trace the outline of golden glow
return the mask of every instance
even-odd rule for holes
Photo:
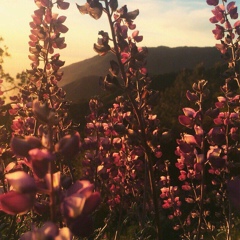
[[[137,28],[144,37],[144,41],[138,44],[142,46],[154,47],[162,45],[171,47],[182,46],[215,46],[215,41],[211,31],[214,27],[208,20],[211,15],[211,8],[205,2],[200,4],[198,0],[195,7],[191,9],[184,1],[171,1],[151,0],[147,1],[143,0],[131,1],[119,0],[119,7],[127,3],[129,11],[139,8],[141,13],[136,20]],[[30,61],[28,58],[28,45],[30,30],[29,24],[33,11],[37,9],[34,0],[1,0],[0,15],[0,35],[5,39],[4,44],[9,47],[10,58],[6,58],[3,68],[13,76],[17,73],[30,68]],[[65,61],[67,65],[94,56],[93,43],[97,41],[99,30],[109,31],[105,16],[97,21],[86,15],[81,15],[77,9],[75,3],[84,4],[86,0],[67,0],[71,4],[69,9],[65,11],[55,10],[60,15],[66,15],[67,19],[65,23],[70,30],[64,35],[66,39],[67,48],[56,52],[61,54],[61,60]]]

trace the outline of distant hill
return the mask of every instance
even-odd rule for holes
[[[160,47],[148,48],[147,66],[150,76],[174,72],[178,72],[184,68],[192,69],[201,62],[207,68],[214,66],[216,63],[221,61],[221,56],[219,51],[214,47],[180,47],[172,48],[161,46]],[[63,68],[64,74],[62,81],[58,84],[67,92],[67,98],[73,102],[77,102],[83,99],[88,99],[92,96],[100,94],[104,91],[98,85],[99,76],[104,76],[108,73],[109,65],[109,61],[116,57],[110,53],[103,57],[97,56],[69,65]]]

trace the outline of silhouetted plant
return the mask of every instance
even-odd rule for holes
[[[53,12],[56,7],[63,10],[67,10],[70,4],[62,0],[34,0],[37,7],[32,16],[29,46],[31,65],[31,69],[16,76],[21,80],[19,93],[11,98],[12,103],[8,113],[12,120],[9,132],[7,126],[0,127],[1,161],[0,228],[2,239],[72,239],[77,238],[100,239],[215,239],[237,239],[239,223],[239,178],[239,53],[239,20],[233,24],[229,22],[238,18],[236,3],[223,0],[221,6],[218,0],[207,0],[207,4],[215,6],[211,22],[216,24],[213,34],[221,43],[216,45],[228,63],[228,69],[225,73],[226,79],[223,86],[219,86],[221,93],[212,107],[206,104],[211,94],[206,80],[202,79],[192,84],[192,89],[186,91],[186,99],[189,103],[177,119],[185,130],[178,137],[169,124],[166,132],[154,110],[158,102],[159,92],[152,89],[146,66],[147,48],[137,46],[143,39],[134,22],[140,10],[128,11],[127,4],[119,8],[117,0],[89,0],[83,5],[76,5],[82,14],[88,14],[96,20],[106,14],[110,28],[110,33],[99,30],[99,37],[94,49],[101,57],[111,52],[116,56],[109,62],[109,73],[99,79],[99,84],[107,91],[120,93],[106,113],[100,98],[94,97],[89,102],[90,113],[86,117],[86,125],[82,136],[77,132],[68,112],[70,103],[66,99],[64,90],[58,87],[58,83],[62,78],[61,68],[64,64],[56,50],[66,48],[65,38],[61,36],[69,30],[64,24],[66,18]],[[167,145],[177,136],[175,154],[165,154],[162,149],[167,150]],[[182,76],[188,76],[190,72],[186,71]],[[80,166],[76,165],[75,160],[79,160]],[[5,104],[1,99],[0,108]],[[1,51],[0,58],[5,53]],[[215,93],[220,90],[212,89]],[[166,155],[172,158],[167,160]]]
[[[2,158],[3,169],[2,184],[4,193],[0,195],[1,211],[14,216],[8,232],[7,229],[1,236],[6,239],[10,237],[17,238],[24,231],[30,231],[22,234],[21,239],[44,239],[49,238],[70,239],[72,235],[84,237],[90,235],[93,230],[91,224],[92,220],[90,216],[100,202],[100,194],[94,190],[94,185],[87,181],[76,180],[73,170],[72,162],[80,149],[80,134],[72,129],[71,121],[68,117],[68,103],[65,98],[65,92],[56,85],[63,78],[60,69],[64,64],[59,54],[55,53],[55,49],[66,48],[65,39],[60,35],[67,32],[68,28],[63,24],[66,18],[53,12],[54,5],[61,9],[67,9],[70,4],[62,0],[54,2],[50,0],[36,1],[37,8],[32,16],[33,21],[30,23],[31,31],[29,46],[30,53],[29,58],[32,62],[31,69],[27,71],[27,76],[22,74],[19,78],[28,80],[23,86],[18,95],[14,97],[14,101],[8,113],[13,117],[11,128],[13,132],[9,148],[12,153],[9,157],[11,161],[6,162]],[[23,230],[15,231],[15,226],[19,224]],[[25,220],[19,222],[18,216],[26,216]]]

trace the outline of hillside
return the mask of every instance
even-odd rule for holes
[[[219,51],[214,47],[180,47],[172,48],[161,46],[154,48],[149,48],[148,51],[147,66],[150,76],[174,72],[178,72],[184,68],[191,69],[200,63],[203,63],[206,68],[214,66],[218,62],[222,60]],[[110,53],[103,57],[97,56],[69,65],[63,68],[64,74],[63,80],[60,82],[59,86],[64,88],[67,93],[67,98],[74,102],[78,102],[83,99],[88,99],[92,96],[103,93],[98,84],[99,77],[107,74],[109,67],[109,61],[116,56]]]

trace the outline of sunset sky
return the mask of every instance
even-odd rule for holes
[[[147,0],[119,0],[118,2],[120,7],[126,4],[130,12],[138,8],[140,10],[140,14],[135,21],[137,28],[144,37],[144,40],[137,45],[141,46],[154,47],[163,45],[172,47],[181,46],[214,46],[216,42],[211,31],[215,26],[208,21],[212,15],[211,10],[213,7],[207,5],[205,0]],[[30,61],[28,58],[28,45],[30,29],[29,24],[33,11],[38,9],[33,0],[1,0],[0,13],[0,34],[4,39],[4,44],[8,46],[11,58],[6,59],[3,68],[13,76],[17,73],[30,67]],[[67,0],[71,4],[69,9],[65,11],[54,9],[60,15],[66,15],[67,17],[65,24],[69,29],[65,36],[68,47],[64,50],[58,51],[61,55],[61,59],[67,62],[64,64],[67,65],[96,55],[92,48],[97,39],[99,30],[108,31],[108,27],[104,13],[99,21],[97,21],[87,15],[81,15],[76,7],[76,3],[82,6],[87,0]]]

